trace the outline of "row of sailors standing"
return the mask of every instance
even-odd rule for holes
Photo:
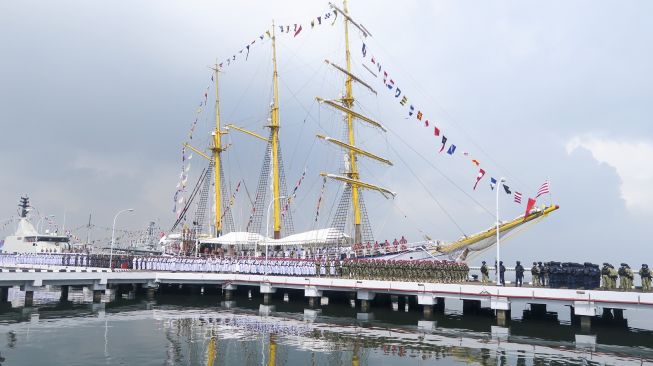
[[[292,276],[336,276],[340,262],[336,260],[328,260],[318,261],[305,259],[287,258],[280,259],[272,258],[267,261],[263,258],[219,258],[215,257],[203,258],[181,257],[137,257],[133,259],[134,269],[143,270],[194,272],[237,273],[281,275]]]
[[[349,251],[348,247],[335,247],[299,248],[294,248],[285,248],[282,250],[269,250],[267,255],[271,258],[282,258],[305,259],[336,258],[340,258],[346,255]],[[265,252],[256,252],[253,250],[244,250],[236,252],[235,257],[254,258],[264,256]],[[224,258],[218,251],[205,248],[203,255],[209,257],[215,256]]]
[[[86,267],[90,266],[90,255],[86,254],[73,254],[53,253],[30,253],[4,254],[0,255],[0,265],[9,266],[16,266],[21,264],[40,265],[63,266],[79,266]]]
[[[72,253],[18,253],[16,254],[0,254],[0,265],[9,266],[18,266],[22,264],[49,266],[75,267],[120,268],[126,269],[133,268],[133,257],[130,256],[102,254]],[[113,264],[109,265],[112,258]]]

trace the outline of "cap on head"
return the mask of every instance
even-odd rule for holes
[[[482,261],[482,264],[486,264],[486,261]]]

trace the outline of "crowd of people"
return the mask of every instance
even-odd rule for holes
[[[610,263],[603,263],[602,269],[596,264],[587,262],[583,263],[561,262],[549,261],[551,262],[534,262],[530,270],[532,281],[531,285],[535,287],[565,288],[572,289],[601,289],[612,290],[619,289],[629,291],[635,288],[634,281],[635,273],[628,264],[624,263],[617,270]],[[651,282],[652,274],[647,264],[643,264],[638,273],[641,279],[641,289],[645,292],[651,291]],[[526,270],[518,260],[514,268],[515,274],[515,286],[522,286]],[[484,260],[480,269],[483,283],[489,283],[490,270]],[[505,286],[505,273],[506,269],[502,261],[499,261],[499,282]],[[617,286],[617,279],[620,284]]]
[[[234,273],[281,275],[288,276],[309,276],[350,278],[376,280],[417,281],[439,283],[462,282],[469,278],[469,267],[464,263],[449,261],[420,260],[422,261],[401,260],[347,259],[334,259],[326,257],[315,259],[263,257],[195,257],[155,256],[133,256],[93,254],[32,253],[34,254],[8,254],[0,255],[0,266],[18,266],[22,264],[41,265],[115,268],[138,270],[193,272]]]
[[[0,254],[0,266],[19,266],[23,264],[39,265],[89,267],[137,270],[262,274],[292,276],[302,276],[333,277],[391,281],[410,281],[440,283],[451,283],[468,281],[470,269],[465,262],[429,260],[383,260],[367,258],[344,258],[336,256],[322,255],[309,258],[278,256],[263,257],[247,256],[220,257],[216,256],[195,257],[187,256],[135,256],[77,253],[25,253],[21,254]],[[534,262],[530,270],[532,287],[539,287],[582,289],[631,290],[635,288],[634,279],[637,273],[641,279],[641,289],[645,292],[651,291],[652,272],[645,263],[638,272],[634,272],[625,262],[617,269],[609,263],[604,263],[602,268],[595,264],[588,263],[552,262]],[[524,276],[527,270],[518,260],[514,268],[516,286],[523,286]],[[482,283],[489,283],[490,268],[484,260],[480,269]],[[499,261],[499,282],[505,286],[505,265]],[[496,275],[497,266],[493,269]]]
[[[352,249],[356,256],[357,257],[362,257],[375,256],[394,253],[397,253],[408,250],[408,242],[403,235],[399,241],[395,238],[392,244],[386,239],[384,242],[380,243],[377,240],[373,245],[371,242],[356,244],[352,245]]]
[[[22,264],[58,266],[90,267],[109,268],[111,255],[101,254],[75,253],[61,253],[50,252],[46,253],[29,253],[7,254],[0,254],[0,266],[18,266]],[[113,258],[113,263],[112,268],[131,268],[129,264],[130,257],[115,255]]]

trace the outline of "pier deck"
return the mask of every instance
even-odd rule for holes
[[[318,298],[326,295],[330,291],[350,292],[356,294],[356,298],[366,303],[379,294],[406,296],[416,296],[417,304],[427,307],[437,305],[439,299],[453,299],[483,303],[492,309],[500,311],[509,311],[512,303],[551,304],[567,305],[572,307],[574,315],[591,317],[599,314],[599,308],[605,308],[629,310],[653,310],[653,293],[592,290],[558,289],[533,287],[500,287],[493,285],[483,285],[477,282],[457,283],[430,283],[348,279],[344,278],[255,275],[249,274],[184,272],[140,271],[125,270],[112,272],[106,269],[94,268],[83,269],[79,268],[67,269],[59,267],[50,268],[12,269],[0,269],[0,287],[20,286],[24,291],[34,291],[47,285],[66,286],[86,286],[96,291],[102,291],[113,285],[128,284],[142,284],[145,288],[156,289],[161,284],[219,285],[225,291],[233,291],[239,286],[257,287],[263,295],[270,294],[287,289],[301,290],[307,298]]]

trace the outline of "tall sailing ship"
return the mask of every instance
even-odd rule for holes
[[[321,108],[327,108],[342,114],[343,138],[339,139],[323,133],[316,134],[316,138],[336,147],[343,155],[342,172],[319,172],[322,179],[322,194],[327,184],[340,184],[341,194],[334,204],[335,210],[327,227],[295,233],[293,220],[294,202],[298,187],[304,179],[305,170],[292,194],[288,195],[280,132],[279,75],[277,69],[277,27],[274,23],[266,33],[271,43],[272,85],[272,98],[265,127],[269,132],[266,136],[231,123],[223,126],[221,119],[219,80],[223,65],[217,62],[213,67],[212,81],[215,92],[214,124],[209,147],[195,146],[188,141],[183,144],[183,164],[193,155],[186,156],[186,152],[192,152],[205,160],[205,166],[192,190],[187,188],[189,166],[182,165],[182,170],[175,200],[176,220],[169,233],[161,239],[161,245],[168,253],[212,253],[216,251],[227,253],[242,252],[258,255],[268,248],[282,249],[291,248],[313,253],[319,251],[341,256],[364,256],[383,259],[433,259],[464,260],[495,245],[498,237],[504,237],[520,227],[538,222],[552,212],[558,209],[557,205],[534,207],[513,220],[492,222],[490,228],[472,235],[465,235],[454,241],[434,240],[427,236],[422,241],[378,244],[375,240],[363,193],[371,192],[389,199],[397,195],[392,189],[364,179],[360,170],[361,160],[366,159],[385,166],[393,166],[391,161],[360,146],[357,141],[363,127],[370,128],[380,133],[387,131],[383,124],[357,110],[354,95],[354,84],[375,95],[376,90],[353,72],[349,38],[352,27],[367,37],[370,32],[350,17],[347,0],[343,0],[342,8],[330,3],[335,25],[339,13],[344,30],[344,65],[325,59],[325,65],[344,78],[344,92],[336,98],[331,99],[321,96],[314,97]],[[240,147],[223,143],[223,137],[234,132],[243,133],[266,144],[263,163],[254,197],[249,204],[250,215],[246,222],[236,227],[233,214],[235,195],[240,190],[240,183],[235,187],[225,180],[224,155],[228,149],[236,151]],[[303,29],[295,24],[295,36]],[[211,200],[214,204],[212,211],[207,208]],[[206,222],[207,210],[212,220]],[[320,207],[321,194],[318,200],[318,215]],[[268,232],[270,222],[272,233]],[[271,218],[267,214],[272,209]]]

